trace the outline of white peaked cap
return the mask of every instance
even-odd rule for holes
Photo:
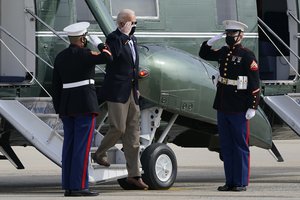
[[[78,22],[80,23],[75,23],[68,26],[63,29],[63,31],[67,33],[68,36],[80,36],[86,33],[87,32],[87,28],[91,25],[90,24],[89,22]]]
[[[225,30],[238,30],[243,31],[249,27],[245,24],[241,22],[233,20],[226,20],[224,21],[223,22],[224,27],[225,25]]]

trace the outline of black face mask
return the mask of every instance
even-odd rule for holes
[[[129,35],[133,35],[135,31],[136,27],[137,26],[133,26],[129,34]]]
[[[232,36],[226,36],[226,40],[225,38],[226,43],[230,46],[233,46],[236,42],[236,40],[234,38],[236,37]]]

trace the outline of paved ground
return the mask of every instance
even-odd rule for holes
[[[169,190],[129,191],[123,191],[115,181],[109,183],[101,184],[91,187],[102,194],[97,197],[89,197],[88,199],[123,200],[151,200],[208,199],[224,200],[229,199],[261,199],[266,200],[281,199],[300,199],[300,140],[279,140],[275,142],[285,161],[280,163],[276,162],[268,151],[251,147],[251,172],[250,185],[246,192],[220,192],[216,191],[217,186],[222,185],[224,181],[224,176],[222,163],[218,158],[218,154],[209,151],[205,149],[184,149],[171,145],[177,156],[178,166],[178,177],[173,187]],[[0,160],[0,200],[21,200],[32,200],[69,199],[64,197],[60,185],[60,168],[50,162],[33,148],[29,147],[17,147],[15,149],[26,168],[25,170],[16,170],[7,160]]]

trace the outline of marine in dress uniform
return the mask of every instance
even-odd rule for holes
[[[55,110],[59,115],[63,122],[64,134],[64,138],[62,154],[62,187],[65,191],[65,196],[95,196],[99,194],[89,190],[88,179],[88,167],[90,147],[94,133],[95,121],[98,111],[98,103],[94,84],[95,64],[104,64],[112,61],[112,56],[109,50],[101,43],[98,47],[100,52],[93,52],[86,47],[87,41],[86,36],[89,25],[87,21],[68,25],[64,30],[68,35],[71,44],[56,56],[54,65],[53,76],[53,102]]]
[[[107,159],[106,151],[110,148],[115,145],[118,140],[122,139],[123,148],[126,160],[126,164],[128,173],[127,182],[133,185],[138,189],[146,189],[149,187],[143,181],[141,177],[140,168],[139,147],[140,149],[140,130],[139,126],[140,110],[138,102],[139,95],[138,90],[139,57],[137,49],[137,41],[134,33],[136,26],[136,17],[134,11],[129,9],[125,9],[120,11],[117,17],[117,22],[118,28],[107,36],[106,42],[109,47],[110,48],[114,58],[113,62],[106,66],[106,72],[101,95],[107,103],[108,107],[108,118],[110,125],[109,129],[95,154],[94,160],[99,164],[109,167],[110,165]]]
[[[226,182],[224,186],[217,187],[219,191],[245,191],[249,181],[249,168],[250,154],[248,142],[249,142],[249,120],[253,117],[258,106],[260,94],[260,88],[259,71],[256,58],[253,52],[242,46],[241,42],[244,30],[247,26],[240,22],[232,20],[224,20],[226,40],[227,46],[224,46],[219,49],[213,49],[212,44],[223,37],[224,33],[218,35],[203,43],[200,49],[199,56],[204,59],[214,61],[218,61],[219,65],[219,75],[215,76],[217,84],[217,90],[213,106],[217,111],[218,130],[220,138],[221,148],[221,156],[223,157]]]

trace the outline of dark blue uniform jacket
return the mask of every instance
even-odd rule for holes
[[[103,48],[103,44],[100,49],[101,53],[93,52],[87,48],[81,48],[75,45],[71,44],[70,46],[58,54],[55,60],[53,74],[53,79],[52,83],[53,87],[53,99],[54,107],[56,111],[60,116],[93,113],[98,113],[98,104],[97,97],[94,84],[91,84],[73,88],[63,89],[63,83],[71,83],[85,80],[90,79],[94,79],[95,73],[95,64],[104,64],[112,61],[112,56],[102,51],[104,47]],[[100,45],[97,47],[100,48]]]
[[[232,48],[225,46],[217,50],[212,49],[211,46],[208,46],[206,40],[202,45],[200,49],[199,56],[204,59],[214,61],[218,61],[219,65],[219,71],[221,77],[226,78],[233,80],[237,80],[239,76],[248,76],[248,86],[246,90],[237,90],[237,86],[223,84],[218,81],[217,87],[217,91],[213,107],[218,110],[226,112],[246,112],[248,108],[257,109],[259,101],[260,91],[260,84],[258,67],[256,59],[254,54],[250,50],[245,48],[240,44],[236,45]]]

